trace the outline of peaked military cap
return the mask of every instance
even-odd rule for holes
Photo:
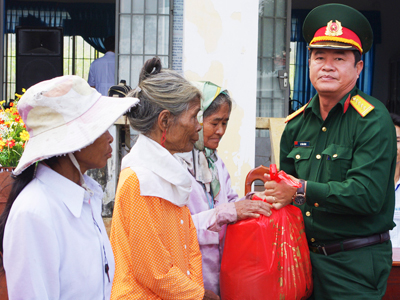
[[[363,54],[369,51],[372,45],[373,37],[372,29],[369,22],[364,15],[357,10],[349,6],[335,3],[332,3],[319,6],[315,8],[307,15],[303,24],[303,35],[305,39],[309,44],[309,48],[328,48],[333,49],[356,50]]]

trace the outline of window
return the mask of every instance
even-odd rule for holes
[[[91,62],[102,55],[101,51],[105,51],[101,40],[110,35],[114,35],[115,29],[115,3],[98,3],[94,6],[89,3],[69,3],[59,2],[25,1],[6,1],[5,9],[6,13],[6,18],[4,24],[4,56],[3,60],[4,73],[2,85],[3,92],[2,99],[14,99],[16,87],[16,64],[17,56],[16,50],[17,46],[16,37],[16,27],[37,28],[62,27],[63,31],[63,69],[62,71],[64,75],[71,74],[75,74],[87,79]]]
[[[96,59],[103,56],[104,54],[98,51],[90,45],[80,36],[64,36],[64,57],[63,61],[64,71],[64,75],[77,75],[87,80],[91,63]]]
[[[87,80],[91,61],[104,55],[100,52],[95,50],[92,46],[85,42],[81,36],[64,36],[64,50],[63,65],[64,71],[63,75],[78,75]],[[11,34],[6,34],[4,42],[5,50],[5,57],[6,65],[5,63],[6,74],[3,85],[4,87],[4,99],[15,99],[16,79],[16,33]]]
[[[128,85],[135,86],[137,85],[140,71],[145,61],[150,58],[157,56],[160,58],[164,67],[170,67],[171,40],[171,8],[169,0],[121,0],[119,7],[119,22],[118,67],[118,72],[119,80],[124,79]]]
[[[278,78],[278,71],[286,69],[286,63],[287,51],[286,47],[287,35],[287,0],[259,0],[259,27],[258,31],[259,35],[258,50],[258,71],[257,94],[257,117],[284,117],[285,113],[285,96],[286,90],[281,88]],[[268,130],[257,130],[257,137],[268,137]]]
[[[259,0],[258,56],[257,73],[257,100],[256,117],[271,117],[280,118],[286,116],[286,108],[288,99],[288,87],[282,87],[278,78],[282,74],[287,73],[288,35],[288,13],[291,1],[289,0]],[[256,129],[256,150],[255,165],[269,165],[271,160],[271,153],[270,134],[269,130],[261,129]]]

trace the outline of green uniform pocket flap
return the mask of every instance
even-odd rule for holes
[[[287,157],[290,158],[294,159],[296,161],[305,160],[309,159],[313,150],[313,147],[296,147],[292,149],[292,150],[288,155]]]
[[[323,155],[327,155],[328,158],[332,160],[344,159],[348,159],[347,160],[352,158],[352,149],[348,147],[338,145],[334,144],[330,144],[322,153]]]

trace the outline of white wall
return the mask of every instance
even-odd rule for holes
[[[219,146],[218,152],[227,166],[232,179],[232,186],[241,197],[244,193],[244,181],[249,170],[254,167],[255,151],[256,84],[257,68],[258,14],[258,0],[184,0],[183,70],[185,77],[189,80],[204,80],[211,81],[227,89],[235,102],[226,133]]]

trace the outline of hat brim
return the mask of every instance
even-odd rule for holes
[[[320,49],[327,49],[346,50],[355,50],[359,51],[359,49],[349,44],[334,42],[329,41],[326,41],[322,42],[318,42],[308,46],[309,49],[319,48]]]
[[[93,143],[99,137],[123,114],[138,103],[139,99],[130,97],[120,98],[116,98],[101,96],[92,107],[79,117],[69,122],[57,127],[39,134],[31,138],[27,143],[24,151],[16,168],[13,172],[14,175],[19,175],[27,168],[34,163],[54,156],[58,156],[77,151],[86,147]]]

